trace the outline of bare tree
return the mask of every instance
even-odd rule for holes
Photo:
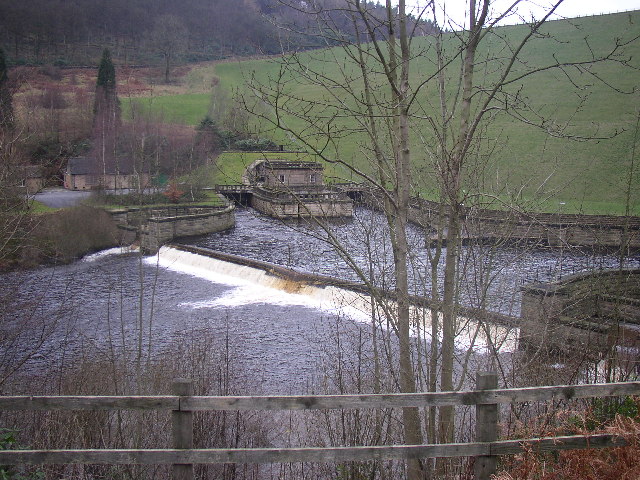
[[[527,60],[526,48],[531,42],[556,41],[543,28],[562,2],[555,2],[537,19],[527,20],[515,35],[505,35],[498,25],[507,17],[518,15],[518,1],[501,11],[495,11],[489,0],[470,0],[466,27],[450,34],[443,31],[420,41],[408,27],[406,2],[385,2],[386,17],[379,15],[379,6],[357,0],[335,1],[283,2],[318,22],[318,36],[329,46],[338,45],[342,48],[283,55],[267,79],[254,72],[250,80],[253,95],[242,95],[246,108],[325,161],[336,175],[360,179],[369,185],[387,220],[387,240],[393,254],[395,304],[381,302],[383,311],[398,339],[399,389],[405,392],[416,391],[416,379],[422,371],[429,389],[455,390],[464,384],[470,354],[457,352],[456,338],[466,321],[460,319],[461,295],[466,292],[468,305],[480,312],[486,310],[492,275],[492,257],[501,243],[489,248],[472,250],[466,257],[461,255],[464,236],[474,221],[474,209],[490,206],[522,212],[523,206],[486,181],[500,141],[488,133],[495,118],[508,118],[553,136],[583,139],[614,136],[616,132],[572,130],[569,120],[557,118],[527,97],[525,83],[555,70],[580,93],[584,90],[576,76],[591,73],[597,64],[612,63],[628,66],[625,49],[639,38],[632,33],[601,50],[592,49],[588,38],[575,58],[561,60],[551,55],[541,65]],[[430,272],[421,292],[431,297],[430,350],[419,354],[412,350],[411,327],[427,328],[412,317],[410,306],[412,256],[406,236],[410,218],[421,223],[428,248]],[[453,407],[445,407],[428,415],[426,429],[430,441],[450,442],[453,438],[455,422]],[[423,429],[416,410],[404,411],[405,442],[421,443]],[[437,2],[428,2],[417,13],[419,20],[428,14],[436,25],[441,9]],[[343,254],[363,282],[373,287],[377,282],[343,250]],[[437,207],[421,212],[422,204],[412,205],[412,197],[428,195],[438,201]],[[490,351],[496,352],[498,343],[481,317],[476,330],[487,335]],[[477,264],[474,288],[464,285],[467,262]],[[417,462],[409,464],[409,478],[422,478],[425,469]],[[582,108],[584,97],[576,94],[575,110]],[[340,27],[349,21],[349,35]],[[328,239],[340,249],[340,241]],[[415,364],[417,357],[427,365]],[[508,230],[499,233],[507,239]]]
[[[146,40],[150,48],[159,53],[162,57],[164,61],[164,82],[169,84],[170,68],[176,57],[186,49],[188,37],[188,31],[181,19],[175,15],[167,14],[157,18],[152,29],[147,33]]]

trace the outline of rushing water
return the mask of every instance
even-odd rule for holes
[[[390,249],[383,240],[386,234],[385,221],[380,214],[364,208],[357,208],[353,219],[328,221],[325,229],[305,220],[293,220],[283,221],[261,215],[250,209],[239,209],[236,215],[237,227],[227,231],[192,239],[187,243],[281,265],[303,271],[357,281],[362,281],[332,244],[339,244],[371,284],[387,289],[393,287],[393,261]],[[570,249],[519,247],[493,247],[481,246],[463,247],[460,263],[464,278],[459,287],[463,303],[472,306],[486,305],[490,310],[513,316],[519,316],[521,284],[537,281],[553,281],[563,275],[598,269],[619,267],[619,260],[616,256],[575,248]],[[409,226],[410,251],[409,255],[413,294],[430,296],[431,280],[429,256],[433,251],[424,247],[424,235],[419,229]],[[640,266],[640,259],[627,259],[625,266]],[[439,276],[443,275],[444,267],[440,261]]]
[[[301,393],[313,379],[324,343],[328,343],[330,315],[302,297],[235,280],[214,272],[198,275],[156,265],[155,257],[141,258],[135,254],[112,254],[62,267],[48,268],[5,276],[5,284],[20,285],[18,298],[10,299],[12,303],[37,312],[43,323],[55,321],[59,327],[46,340],[47,346],[32,363],[32,368],[42,367],[71,358],[84,355],[86,351],[108,353],[110,349],[124,350],[133,359],[137,353],[138,339],[142,339],[142,351],[145,357],[150,346],[154,355],[185,335],[208,335],[217,349],[227,341],[235,363],[251,381],[246,384],[246,393],[262,393],[263,387],[274,393]]]
[[[341,309],[339,305],[310,295],[275,289],[252,278],[237,267],[205,266],[203,256],[189,259],[172,257],[166,250],[157,256],[146,257],[117,250],[89,257],[72,265],[4,275],[0,292],[5,318],[28,323],[20,335],[4,341],[0,359],[5,366],[29,356],[28,368],[38,369],[85,355],[90,351],[105,354],[117,350],[130,356],[155,355],[185,336],[208,336],[216,347],[226,343],[247,380],[243,387],[243,394],[270,393],[305,393],[323,380],[320,362],[335,354],[328,350],[338,332],[355,331],[357,322],[364,320],[362,311]],[[328,233],[317,226],[303,221],[283,222],[242,209],[237,212],[237,226],[229,231],[191,239],[190,243],[311,272],[347,279],[359,280],[344,260],[327,242]],[[484,250],[465,247],[462,263],[469,281],[490,276],[488,303],[493,309],[517,315],[519,308],[518,286],[524,281],[554,277],[562,271],[616,266],[616,259],[610,256],[598,256],[572,251],[516,249]],[[331,236],[345,246],[350,258],[376,285],[387,288],[392,285],[392,259],[381,240],[384,223],[378,214],[358,208],[354,219],[330,222]],[[412,249],[411,262],[414,293],[421,294],[429,289],[428,254],[419,231],[411,229]],[[473,304],[482,296],[470,287],[461,291],[464,301]],[[356,323],[337,320],[352,317]]]

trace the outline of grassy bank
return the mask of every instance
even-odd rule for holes
[[[483,135],[488,144],[481,148],[491,149],[491,156],[478,159],[484,163],[481,185],[474,187],[478,193],[486,193],[542,211],[557,212],[560,208],[566,213],[624,214],[628,203],[631,214],[640,215],[640,174],[632,168],[635,118],[640,105],[640,96],[621,93],[633,91],[637,82],[636,71],[623,68],[617,61],[564,72],[546,71],[514,83],[511,94],[518,91],[522,98],[549,118],[549,128],[560,128],[573,139],[556,138],[537,128],[518,121],[506,114],[498,115]],[[586,61],[592,56],[607,53],[615,43],[615,38],[633,33],[640,21],[640,11],[547,23],[543,34],[529,43],[521,54],[528,68],[566,61]],[[277,74],[279,66],[273,59],[253,59],[248,61],[219,63],[214,70],[221,88],[243,90],[244,81],[253,74],[258,81],[265,82]],[[416,119],[412,152],[417,191],[426,198],[435,198],[437,190],[431,165],[432,140],[425,138],[419,141],[420,133],[427,130]],[[168,111],[180,122],[199,123],[209,104],[209,97],[203,93],[154,98],[151,108]],[[339,78],[339,69],[349,61],[340,50],[318,50],[301,54],[301,62],[313,69],[320,66],[328,78]],[[354,133],[335,140],[336,157],[371,172],[362,138]],[[238,183],[245,160],[236,156],[237,166],[232,158],[221,156],[215,183]],[[326,93],[296,77],[286,85],[292,93],[308,100],[321,100]],[[434,65],[427,54],[413,65],[411,82],[414,86],[436,72]],[[529,31],[527,26],[509,26],[498,29],[500,37],[514,46]],[[434,108],[438,103],[436,88],[426,88],[418,94],[417,103]],[[482,59],[499,56],[503,44],[496,41],[484,46],[477,57]],[[327,165],[327,175],[350,180],[352,175],[335,165]],[[640,59],[640,43],[636,41],[625,48],[624,58]],[[433,49],[432,38],[414,38],[414,51]],[[292,117],[284,120],[292,129],[301,130],[305,124],[302,119]],[[275,142],[292,146],[290,140],[281,132],[269,132]],[[211,73],[211,64],[206,64],[207,73],[197,76],[196,86],[207,85],[203,78]],[[343,119],[345,131],[355,130],[355,118]],[[482,71],[483,83],[492,84],[494,73]],[[455,40],[451,39],[444,49],[452,49]],[[526,67],[516,67],[515,75]],[[477,179],[468,179],[469,184],[476,183]],[[591,141],[581,137],[597,137]]]
[[[157,207],[181,205],[193,205],[212,206],[216,207],[225,205],[225,200],[212,190],[202,190],[198,188],[191,188],[188,186],[180,186],[179,188],[182,194],[178,202],[171,202],[164,193],[142,194],[135,194],[135,193],[120,195],[102,194],[91,197],[90,202],[92,206],[109,210],[113,209],[143,207]]]

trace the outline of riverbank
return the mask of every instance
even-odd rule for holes
[[[108,213],[102,209],[88,206],[75,206],[51,212],[32,214],[33,213],[15,214],[12,222],[7,224],[13,227],[13,233],[0,257],[0,272],[33,268],[40,265],[68,264],[90,253],[121,245],[123,237]]]

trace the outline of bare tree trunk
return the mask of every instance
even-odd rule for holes
[[[444,174],[445,199],[448,205],[448,219],[447,224],[443,303],[443,337],[442,346],[441,389],[445,391],[453,390],[453,367],[455,351],[455,336],[457,316],[457,292],[458,262],[461,231],[461,199],[462,171],[470,134],[471,107],[473,91],[473,79],[475,56],[481,30],[488,12],[489,0],[482,0],[482,11],[476,19],[476,0],[470,0],[469,6],[470,28],[464,52],[462,71],[462,100],[459,126],[454,147],[454,152]],[[439,438],[442,443],[452,442],[454,435],[454,407],[443,407],[440,411]]]
[[[394,120],[395,133],[397,137],[393,140],[396,163],[396,172],[395,211],[393,217],[392,229],[394,264],[396,283],[397,317],[399,346],[400,387],[402,392],[412,393],[416,391],[416,382],[411,352],[409,287],[408,276],[408,245],[406,231],[408,223],[409,199],[411,186],[408,96],[409,92],[409,66],[410,54],[406,22],[405,1],[400,0],[398,5],[399,38],[401,55],[399,69],[397,63],[395,39],[395,32],[390,28],[389,34],[390,66],[392,72],[400,70],[400,77],[394,89],[394,104],[397,105]],[[404,408],[403,415],[405,442],[409,444],[422,444],[422,431],[418,408]],[[422,467],[419,460],[412,459],[408,461],[408,480],[418,480],[423,478]],[[394,24],[391,16],[393,11],[390,0],[386,0],[390,27]]]

